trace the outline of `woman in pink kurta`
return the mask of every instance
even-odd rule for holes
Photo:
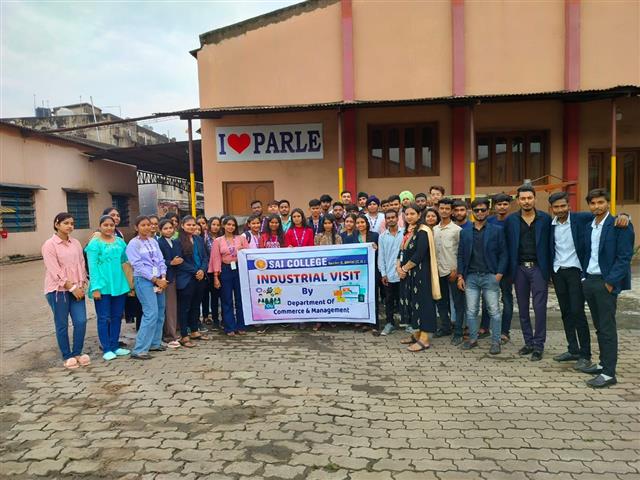
[[[76,368],[80,365],[84,366],[90,364],[90,359],[88,355],[82,353],[83,349],[87,319],[86,315],[85,294],[87,283],[87,275],[82,247],[78,241],[70,236],[74,228],[74,220],[71,214],[64,212],[58,214],[54,220],[54,226],[55,234],[43,244],[42,253],[45,268],[44,293],[53,313],[57,340],[65,367],[71,369]],[[68,329],[68,319],[70,315],[73,326],[73,343],[70,347]]]

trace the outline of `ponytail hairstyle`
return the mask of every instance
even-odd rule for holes
[[[179,241],[181,245],[183,255],[193,255],[193,244],[191,240],[191,235],[184,230],[184,226],[187,222],[192,221],[195,223],[195,218],[190,215],[186,215],[180,220]]]

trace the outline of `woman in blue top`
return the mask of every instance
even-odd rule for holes
[[[180,347],[179,341],[180,337],[177,331],[178,322],[177,295],[175,277],[175,268],[183,261],[180,256],[180,248],[177,241],[172,239],[174,232],[173,222],[169,219],[162,219],[159,224],[160,237],[157,241],[164,258],[167,269],[166,277],[168,284],[165,294],[166,299],[165,306],[165,320],[163,329],[165,342],[169,348],[176,348]]]
[[[99,221],[100,234],[91,240],[85,249],[87,255],[90,277],[89,292],[95,303],[98,335],[104,354],[103,358],[108,361],[114,359],[118,356],[124,356],[130,354],[129,350],[118,347],[122,317],[125,305],[126,296],[130,289],[122,264],[127,262],[126,249],[126,244],[123,239],[115,235],[116,226],[112,217],[104,214]]]
[[[194,339],[201,340],[209,340],[206,336],[199,332],[199,326],[200,306],[203,294],[203,290],[207,288],[207,278],[206,274],[208,258],[202,237],[195,234],[196,222],[194,216],[184,216],[181,221],[181,227],[177,243],[180,248],[180,256],[184,261],[176,267],[176,282],[178,306],[178,315],[182,339],[180,343],[184,346],[189,347],[195,346],[190,340]]]
[[[165,296],[164,291],[168,285],[166,278],[167,267],[157,241],[151,235],[151,224],[147,216],[139,216],[134,223],[138,235],[131,240],[127,246],[126,253],[133,270],[136,295],[142,306],[143,314],[131,358],[146,360],[152,358],[148,351],[162,351],[167,349],[161,343],[164,320],[165,302]]]

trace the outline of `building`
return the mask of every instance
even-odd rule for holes
[[[96,123],[117,121],[123,119],[111,113],[103,112],[101,108],[95,107],[88,103],[79,103],[70,105],[55,107],[53,109],[37,107],[34,117],[22,117],[5,119],[5,121],[21,126],[41,131],[53,130],[76,127],[82,127]],[[175,142],[175,138],[170,138],[166,135],[154,132],[152,126],[141,126],[134,122],[130,122],[71,131],[62,134],[75,138],[81,138],[118,147],[127,147]]]
[[[189,191],[167,184],[140,184],[138,190],[139,194],[140,214],[145,215],[157,214],[155,215],[163,216],[172,211],[177,213],[181,216],[191,214],[189,195]],[[204,200],[202,191],[203,187],[201,182],[196,182],[196,211],[200,213],[204,212]]]
[[[119,209],[122,218],[120,227],[127,239],[134,235],[133,220],[138,214],[136,167],[100,159],[92,159],[85,153],[96,150],[94,143],[53,135],[0,121],[0,217],[2,221],[2,234],[0,240],[0,258],[39,255],[43,242],[53,234],[53,219],[58,212],[70,211],[75,217],[75,237],[84,244],[97,228],[99,218],[106,207],[113,206]]]
[[[312,0],[200,35],[200,48],[194,51],[199,71],[200,109],[188,118],[201,118],[204,185],[207,213],[245,213],[249,199],[289,198],[293,205],[305,207],[309,198],[326,192],[336,197],[341,184],[353,192],[364,191],[384,196],[403,190],[426,192],[430,185],[443,185],[449,194],[471,194],[470,163],[475,156],[477,194],[511,191],[528,178],[538,185],[554,184],[569,191],[574,206],[585,208],[584,197],[589,188],[609,185],[613,126],[617,139],[617,208],[638,217],[640,213],[640,5],[636,0],[604,2],[594,0],[506,1],[371,2],[344,0]],[[537,202],[544,209],[547,200],[544,191]]]

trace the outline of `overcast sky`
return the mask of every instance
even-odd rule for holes
[[[33,116],[34,93],[38,107],[48,103],[50,107],[87,101],[92,95],[95,106],[124,117],[135,117],[153,113],[198,107],[197,64],[188,51],[199,47],[199,34],[289,5],[300,1],[245,1],[115,2],[10,2],[0,0],[1,24],[1,83],[0,118]],[[174,121],[151,123],[157,132],[185,139],[186,122]]]

